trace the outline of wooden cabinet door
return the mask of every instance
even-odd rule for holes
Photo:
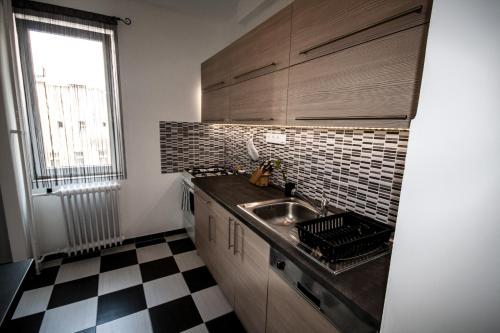
[[[290,64],[295,64],[337,51],[412,27],[429,22],[432,0],[298,0],[294,0],[293,9]]]
[[[325,333],[340,333],[328,320],[295,290],[286,283],[274,270],[270,269],[269,274],[268,300],[267,309],[267,333],[302,333],[306,332]]]
[[[408,127],[409,121],[413,116],[417,106],[427,30],[427,25],[423,25],[388,36],[294,66],[290,70],[287,117],[287,124],[371,127]]]
[[[291,6],[288,6],[254,29],[242,37],[233,44],[231,56],[232,57],[231,78],[234,82],[238,82],[285,68],[289,66],[290,37],[291,17]]]
[[[230,96],[229,100],[230,116],[231,123],[259,124],[285,124],[286,120],[287,91],[288,81],[288,69],[282,70],[239,83],[230,87]]]
[[[264,333],[266,326],[267,296],[268,279],[270,248],[269,244],[240,222],[235,222],[234,232],[236,260],[237,260],[238,281],[235,291],[235,311],[243,325],[248,332]]]
[[[202,122],[217,123],[221,123],[225,122],[229,120],[229,87],[225,87],[220,89],[210,91],[202,93]]]
[[[234,306],[236,274],[238,274],[238,270],[235,264],[235,258],[233,252],[234,240],[233,236],[234,220],[230,220],[227,214],[222,215],[218,212],[213,210],[215,221],[217,243],[213,254],[214,260],[213,259],[214,267],[213,272],[214,277],[229,303]]]
[[[217,89],[219,89],[230,84],[231,84],[231,77],[230,73],[231,63],[231,47],[227,47],[201,64],[201,76],[202,88],[203,92],[211,91]]]
[[[207,196],[197,191],[194,196],[195,202],[195,240],[197,251],[198,253],[209,269],[213,269],[213,249],[215,246],[215,230],[214,219],[211,213],[210,207],[211,201],[207,197]]]

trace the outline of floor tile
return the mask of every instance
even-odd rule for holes
[[[139,265],[133,265],[122,268],[102,273],[99,275],[99,279],[98,294],[101,295],[134,286],[142,283],[142,279],[140,271]]]
[[[182,273],[191,292],[193,293],[206,288],[216,285],[216,282],[209,271],[206,267],[207,266],[203,266],[198,268],[183,272]]]
[[[149,239],[151,240],[137,241],[136,239],[136,247],[139,248],[152,245],[166,242],[163,236],[162,238]]]
[[[158,233],[148,235],[140,236],[135,238],[135,242],[138,243],[150,240],[154,240],[159,239],[164,237],[164,233],[162,232]]]
[[[63,264],[75,262],[92,258],[99,257],[101,253],[100,254],[100,250],[95,250],[89,253],[80,254],[68,257],[63,258]]]
[[[143,282],[146,282],[163,277],[174,274],[179,272],[178,268],[173,257],[168,257],[166,258],[160,259],[140,264],[141,273]]]
[[[230,312],[233,310],[231,306],[226,299],[218,285],[202,290],[192,294],[193,299],[202,318],[205,322],[221,316]]]
[[[57,284],[77,279],[94,275],[99,274],[100,268],[100,257],[95,257],[87,259],[64,264],[60,267],[55,283]]]
[[[40,333],[44,333],[75,332],[96,326],[97,301],[97,297],[96,297],[70,304],[46,311],[40,330]]]
[[[106,255],[118,253],[136,249],[135,244],[136,243],[130,243],[132,244],[128,244],[104,249],[101,251],[102,256],[106,256]]]
[[[199,325],[194,327],[190,329],[181,332],[184,333],[210,333],[204,323]]]
[[[134,244],[135,246],[135,238],[126,238],[128,239],[124,239],[122,242],[122,245]]]
[[[186,229],[182,228],[178,229],[177,229],[164,232],[164,236],[167,237],[180,234],[186,234]]]
[[[34,289],[47,286],[54,284],[59,271],[59,267],[51,267],[42,270],[40,275],[34,275],[26,278],[23,284],[23,290]]]
[[[228,332],[235,333],[244,333],[246,332],[234,312],[232,312],[225,315],[205,323],[205,324],[208,329],[210,333]]]
[[[101,325],[97,326],[96,333],[151,333],[153,332],[150,319],[148,310],[147,309],[123,317],[116,320],[111,321]]]
[[[50,260],[46,261],[43,261],[42,266],[43,269],[47,269],[45,268],[60,266],[62,264],[63,258],[59,258],[57,259]]]
[[[136,252],[137,254],[138,263],[142,263],[163,258],[171,256],[172,254],[168,245],[165,241],[161,243],[144,247],[137,248]]]
[[[50,309],[86,299],[94,297],[98,295],[98,274],[93,276],[87,277],[58,284],[54,285],[53,291],[49,302],[48,307]]]
[[[175,261],[181,272],[204,266],[204,264],[200,256],[198,255],[196,250],[192,251],[191,251],[178,254],[174,256]]]
[[[91,327],[86,329],[76,332],[77,333],[96,333],[96,327]]]
[[[99,295],[97,317],[97,324],[100,325],[105,323],[143,310],[147,308],[142,284],[137,286],[136,286],[121,290],[101,296]]]
[[[21,297],[12,318],[14,319],[25,316],[45,311],[49,302],[50,297],[52,292],[53,286],[44,287],[30,290],[24,292]]]
[[[179,273],[165,277],[153,280],[149,282],[143,283],[144,291],[146,299],[147,306],[150,308],[160,304],[165,303],[184,296],[189,295],[189,290],[186,284],[182,275]]]
[[[127,266],[134,265],[138,263],[137,258],[136,251],[134,250],[127,251],[108,255],[101,257],[101,267],[99,271],[104,272],[125,267]]]
[[[44,317],[44,311],[39,313],[23,317],[6,322],[5,326],[2,326],[2,332],[11,333],[9,332],[18,333],[38,333]]]
[[[202,323],[202,320],[198,312],[195,304],[191,296],[187,296],[149,309],[153,330],[156,333],[160,332],[165,333],[176,332],[181,332],[196,326]]]
[[[195,246],[191,240],[190,238],[183,238],[185,239],[176,240],[168,242],[168,244],[173,254],[178,254],[184,252],[195,250]]]
[[[165,239],[168,242],[181,239],[187,238],[189,237],[187,233],[183,233],[174,235],[166,236]]]

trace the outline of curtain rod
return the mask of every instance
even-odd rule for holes
[[[67,16],[82,19],[95,21],[106,24],[116,25],[118,21],[122,22],[127,25],[131,25],[132,22],[130,18],[122,18],[113,16],[109,16],[86,11],[65,7],[34,1],[24,0],[12,0],[12,5],[14,8],[25,9],[43,12],[53,14]]]

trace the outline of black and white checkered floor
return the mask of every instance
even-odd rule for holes
[[[233,310],[195,250],[194,245],[185,233],[139,242],[104,250],[91,256],[60,259],[47,263],[41,275],[25,283],[22,296],[11,319],[7,324],[7,332],[99,332],[141,333],[154,332],[238,332],[244,331]]]

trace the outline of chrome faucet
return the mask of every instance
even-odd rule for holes
[[[317,208],[320,214],[318,215],[323,216],[324,216],[328,215],[329,209],[328,211],[328,206],[329,202],[324,192],[322,193],[322,197],[320,201],[319,199],[319,205],[317,200],[313,200],[306,197],[298,193],[297,189],[295,187],[292,191],[292,195],[305,201],[312,205],[313,207]]]
[[[328,204],[329,202],[324,193],[323,191],[322,196],[322,197],[320,201],[320,212],[322,216],[326,216],[328,213]]]

